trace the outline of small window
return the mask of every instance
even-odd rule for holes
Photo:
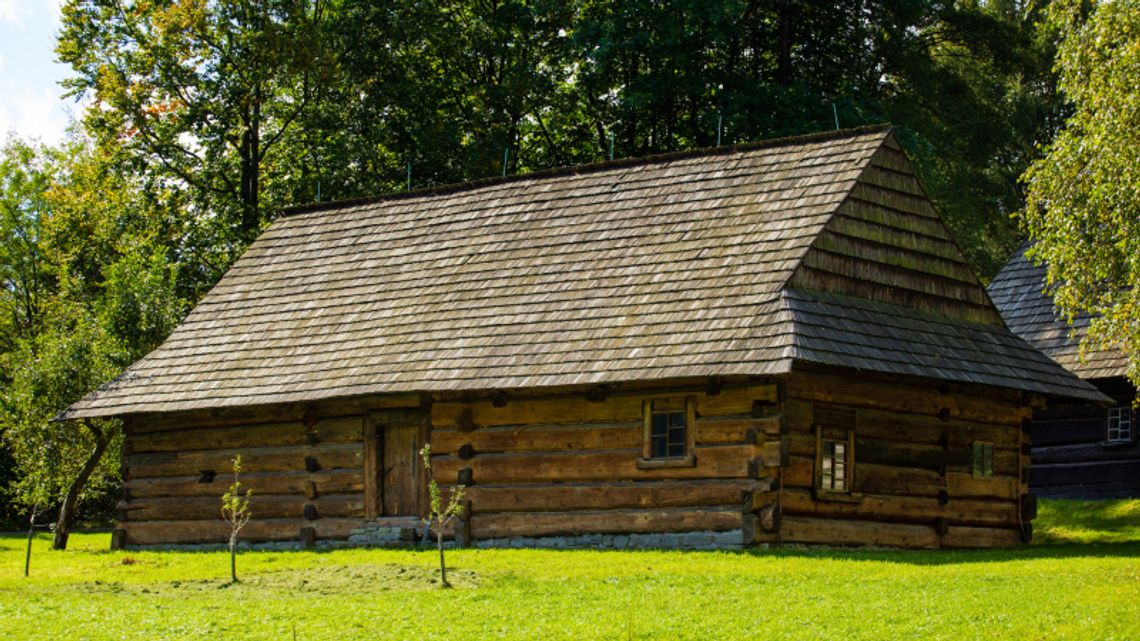
[[[846,492],[848,488],[848,454],[845,441],[826,440],[822,442],[821,463],[821,477],[820,488],[826,491]]]
[[[1131,407],[1126,406],[1124,407],[1116,407],[1108,409],[1107,430],[1107,442],[1112,443],[1128,442],[1132,440],[1132,412]]]
[[[975,478],[992,478],[994,474],[994,445],[990,442],[973,441],[972,466],[972,473]]]
[[[853,430],[832,430],[817,426],[816,488],[820,494],[850,494],[853,485],[854,445]]]
[[[693,454],[693,425],[695,421],[694,403],[691,397],[648,399],[643,405],[644,417],[644,438],[642,458],[639,462],[639,466],[644,468],[676,466],[690,466],[696,463]]]

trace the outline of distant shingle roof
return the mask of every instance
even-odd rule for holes
[[[1080,343],[1087,337],[1089,317],[1078,317],[1072,327],[1060,316],[1051,297],[1046,292],[1046,275],[1044,265],[1034,265],[1025,254],[1031,245],[1026,243],[1019,248],[991,283],[988,289],[990,296],[1002,315],[1010,330],[1023,338],[1061,365],[1083,379],[1093,379],[1124,376],[1127,368],[1127,358],[1120,351],[1088,350],[1084,359],[1080,359]]]
[[[1091,387],[1041,359],[1007,332],[925,197],[888,129],[873,128],[515,177],[443,189],[309,208],[280,218],[263,233],[160,347],[62,415],[73,418],[316,400],[365,394],[527,388],[696,377],[785,374],[799,360],[1086,397],[1098,395]],[[947,327],[961,340],[946,341]]]

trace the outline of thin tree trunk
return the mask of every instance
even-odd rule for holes
[[[778,4],[777,12],[778,28],[777,74],[778,80],[783,86],[791,85],[793,76],[791,51],[793,38],[792,31],[792,14],[793,10],[790,0],[781,0]]]
[[[91,432],[95,439],[95,448],[88,458],[76,479],[71,485],[61,506],[53,542],[53,550],[66,550],[70,531],[74,518],[79,496],[102,458],[109,444],[109,439],[103,431],[87,421],[82,421],[83,425]]]
[[[451,587],[446,576],[446,566],[444,556],[442,526],[437,529],[437,544],[439,552],[441,568],[441,587],[446,588]]]
[[[29,576],[31,552],[34,535],[34,530],[38,507],[34,506],[31,513],[28,532],[24,574],[25,578]]]
[[[236,573],[236,549],[237,537],[236,532],[231,535],[229,543],[231,566],[231,581],[234,583],[239,582]]]

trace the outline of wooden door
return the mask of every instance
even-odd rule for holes
[[[413,424],[390,424],[383,427],[382,457],[383,461],[381,478],[383,514],[387,516],[418,516],[420,512],[419,499],[422,487],[421,476],[422,465],[419,461],[420,437],[420,426]]]

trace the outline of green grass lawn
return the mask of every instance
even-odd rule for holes
[[[1002,552],[765,551],[729,553],[461,550],[447,554],[456,589],[438,590],[435,551],[342,550],[327,552],[246,552],[239,557],[240,584],[228,585],[228,556],[223,552],[108,552],[109,534],[75,534],[68,552],[51,552],[46,534],[36,542],[30,579],[22,578],[24,541],[19,535],[0,536],[0,639],[212,639],[336,640],[341,639],[475,640],[508,639],[923,639],[1140,639],[1140,500],[1103,503],[1043,502],[1037,529],[1043,544]]]

